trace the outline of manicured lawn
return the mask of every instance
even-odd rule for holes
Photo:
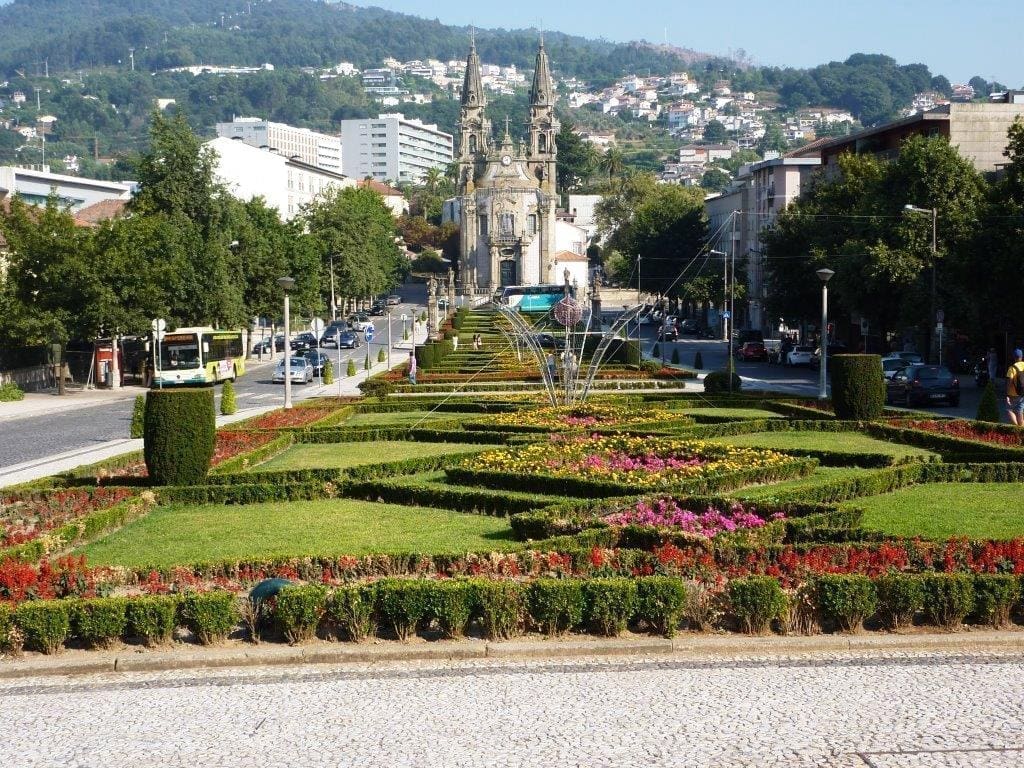
[[[846,479],[860,475],[869,474],[877,470],[852,467],[819,467],[814,473],[806,477],[769,484],[753,486],[735,491],[729,495],[737,498],[747,500],[762,500],[769,499],[781,492],[810,489],[827,482]]]
[[[243,505],[172,506],[161,508],[115,533],[80,550],[90,565],[154,566],[159,567],[207,561],[321,555],[416,552],[431,553],[502,550],[516,547],[508,522],[501,518],[418,507],[410,507],[353,500],[336,499]]]
[[[320,444],[301,444],[293,446],[265,463],[253,467],[251,471],[286,470],[321,468],[344,468],[397,461],[414,458],[482,451],[495,446],[448,443],[436,443],[393,441],[371,441],[363,442]]]
[[[899,458],[934,456],[932,452],[917,447],[884,441],[856,432],[785,431],[787,432],[761,432],[709,439],[710,443],[767,448],[785,451],[789,449],[819,450],[840,453],[869,453],[882,454]]]
[[[436,472],[427,472],[410,475],[399,478],[389,479],[389,482],[395,482],[404,485],[422,486],[435,489],[461,489],[487,491],[489,489],[462,485],[448,482],[446,473],[442,471]],[[570,497],[532,493],[526,488],[520,491],[490,491],[512,498],[521,498],[531,500],[537,500],[552,504],[569,501],[579,501]]]
[[[1024,516],[1020,512],[1021,489],[1017,483],[966,483],[950,484],[940,483],[912,486],[888,494],[853,500],[844,505],[865,509],[862,526],[867,529],[882,531],[886,534],[941,539],[957,536],[1004,539],[1024,536]]]
[[[465,418],[468,414],[447,412],[413,411],[405,411],[401,412],[365,413],[356,413],[344,422],[344,426],[381,426],[404,425],[412,426],[419,422],[441,419],[446,420],[456,420]]]
[[[746,419],[783,418],[780,414],[766,410],[754,408],[725,408],[703,407],[697,407],[693,408],[684,408],[681,412],[687,415],[702,416],[713,416],[736,419]]]

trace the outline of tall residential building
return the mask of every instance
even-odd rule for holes
[[[418,183],[430,168],[444,170],[453,160],[453,136],[438,129],[436,125],[423,123],[416,119],[406,119],[402,113],[382,114],[377,118],[345,120],[341,121],[341,135],[344,152],[343,173],[356,179],[372,178],[379,181]]]
[[[236,117],[232,122],[218,123],[216,127],[218,136],[231,139],[237,139],[257,148],[266,147],[287,158],[296,158],[305,164],[342,174],[342,143],[339,137],[252,117]]]

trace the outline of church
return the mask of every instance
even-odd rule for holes
[[[530,109],[527,136],[523,143],[512,140],[507,120],[501,140],[496,140],[486,113],[487,101],[480,76],[480,60],[473,43],[468,57],[458,126],[459,142],[457,195],[453,208],[460,226],[459,290],[464,293],[492,293],[503,286],[560,283],[567,268],[575,281],[587,284],[586,233],[580,228],[556,218],[557,195],[556,180],[557,148],[555,138],[561,126],[554,114],[555,95],[548,57],[541,40],[530,95]]]

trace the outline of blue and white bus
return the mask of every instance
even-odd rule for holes
[[[521,312],[541,313],[550,311],[565,295],[565,285],[543,284],[530,286],[507,286],[501,290],[500,303],[517,309]],[[570,296],[574,295],[573,287],[570,287]]]

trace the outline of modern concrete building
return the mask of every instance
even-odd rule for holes
[[[204,144],[213,150],[217,157],[215,175],[235,197],[245,201],[261,196],[270,207],[276,208],[282,220],[289,220],[300,213],[302,206],[311,202],[319,195],[331,187],[355,187],[356,181],[341,174],[309,164],[295,158],[289,158],[269,149],[259,149],[239,140],[220,137]]]
[[[829,141],[819,148],[820,157],[827,174],[836,173],[838,157],[844,152],[871,153],[883,158],[893,158],[898,154],[900,144],[911,135],[943,136],[980,172],[994,172],[999,170],[1006,161],[1003,152],[1007,144],[1007,130],[1017,116],[1024,116],[1024,91],[1011,91],[1000,96],[1001,101],[979,102],[954,102],[883,125]]]
[[[762,242],[762,234],[772,226],[781,211],[800,195],[801,191],[820,166],[820,158],[787,155],[742,166],[730,187],[722,194],[707,199],[705,203],[710,231],[716,242],[715,249],[725,253],[730,260],[734,258],[738,268],[746,267],[747,278],[746,316],[737,318],[736,327],[746,327],[770,333],[772,324],[765,311],[766,292],[764,252]],[[737,315],[741,307],[737,303]]]
[[[281,156],[298,158],[303,163],[337,173],[343,173],[342,145],[340,137],[316,132],[306,129],[269,121],[256,117],[237,117],[231,122],[218,123],[216,127],[218,136],[231,139],[238,139],[254,147],[276,150]]]
[[[341,135],[343,150],[343,173],[354,178],[372,178],[378,181],[396,183],[419,183],[430,168],[444,170],[453,160],[453,135],[439,130],[435,124],[425,124],[416,119],[406,119],[402,113],[381,114],[378,118],[345,120],[341,121]]]
[[[40,205],[44,205],[49,195],[55,193],[62,204],[70,208],[72,213],[77,213],[81,210],[96,203],[108,200],[130,200],[135,186],[132,182],[118,182],[99,180],[51,173],[47,170],[38,170],[14,166],[0,166],[0,188],[10,195],[19,197],[29,203]]]

